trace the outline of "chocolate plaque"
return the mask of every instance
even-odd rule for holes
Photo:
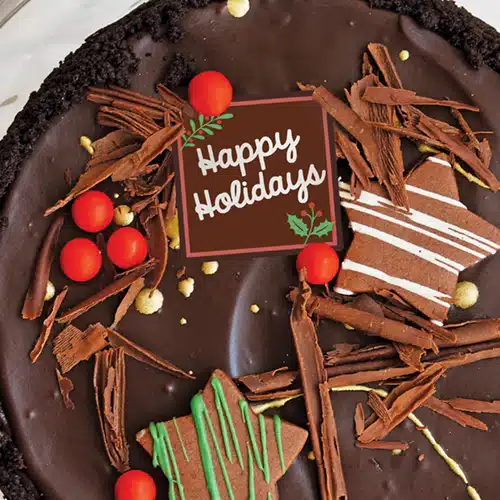
[[[187,257],[198,257],[282,251],[295,252],[310,242],[325,242],[338,248],[340,243],[337,188],[333,136],[333,125],[325,111],[308,94],[292,97],[239,101],[234,101],[225,113],[217,117],[200,116],[186,124],[188,132],[178,141],[176,154],[178,163],[182,239]]]

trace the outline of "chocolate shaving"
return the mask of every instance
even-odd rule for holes
[[[30,353],[30,358],[33,364],[37,361],[50,337],[55,320],[55,319],[63,301],[68,291],[68,287],[64,287],[64,288],[55,298],[51,310],[49,314],[43,323],[42,329],[35,345]]]
[[[90,359],[91,356],[108,346],[105,332],[97,331],[91,328],[89,328],[83,332],[72,325],[69,325],[54,339],[53,352],[61,368],[62,374],[66,374],[80,362]]]
[[[163,213],[161,209],[157,207],[149,207],[146,211],[142,212],[140,218],[141,222],[148,237],[148,244],[150,257],[156,260],[156,265],[151,274],[151,280],[150,288],[156,289],[159,285],[165,273],[168,261],[168,241]],[[158,203],[158,199],[155,199],[156,203]]]
[[[318,469],[321,497],[325,500],[347,498],[347,494],[341,464],[335,422],[328,389],[326,384],[327,376],[323,366],[322,355],[319,345],[314,325],[306,312],[306,305],[311,294],[311,289],[301,276],[300,290],[294,299],[291,316],[291,327],[301,375],[307,415],[310,428],[310,435]]]
[[[180,378],[184,378],[194,380],[194,376],[184,371],[173,364],[154,353],[136,344],[112,329],[107,329],[99,324],[90,326],[89,329],[94,329],[100,332],[101,335],[107,335],[108,338],[111,345],[115,347],[123,348],[127,355],[142,363],[146,364],[161,371],[171,374]]]
[[[237,380],[244,385],[253,393],[257,394],[285,388],[293,384],[297,378],[298,374],[296,371],[286,371],[274,370],[272,371],[258,374],[239,377]]]
[[[98,415],[103,439],[106,451],[111,464],[116,469],[122,473],[129,469],[129,448],[125,433],[125,360],[123,348],[111,348],[96,354],[95,360],[94,377],[93,381]]]
[[[145,281],[143,277],[140,277],[133,282],[129,287],[125,295],[122,299],[115,313],[114,318],[113,324],[111,326],[112,329],[115,329],[119,323],[125,316],[129,309],[131,307],[140,291],[145,287]]]
[[[426,402],[435,392],[435,383],[445,371],[438,363],[430,366],[422,373],[414,379],[410,381],[402,383],[392,391],[384,402],[387,408],[389,417],[389,424],[379,418],[372,424],[359,436],[358,440],[362,443],[368,443],[381,440],[386,436],[415,410]]]
[[[45,300],[47,285],[58,239],[64,220],[63,216],[59,216],[53,221],[48,230],[38,254],[37,262],[35,268],[30,285],[25,298],[22,313],[22,318],[25,319],[33,320],[41,316]]]
[[[362,76],[364,77],[369,75],[374,74],[373,66],[372,65],[369,59],[369,56],[367,52],[363,52],[362,69]]]
[[[315,314],[320,318],[326,318],[346,324],[369,335],[375,335],[386,339],[427,349],[431,348],[433,344],[432,337],[426,332],[398,322],[386,318],[382,318],[370,313],[356,309],[348,305],[338,303],[331,299],[320,297],[309,297],[306,306],[309,314]],[[293,289],[288,296],[289,300],[294,300],[298,293],[297,289]]]
[[[94,150],[94,157],[97,157],[108,154],[123,147],[137,142],[139,138],[128,132],[123,130],[115,130],[110,132],[105,136],[93,142],[92,147]]]
[[[364,431],[365,427],[365,416],[363,404],[360,402],[358,402],[355,408],[354,420],[356,437],[357,436],[361,435]]]
[[[154,260],[151,260],[137,267],[132,271],[116,278],[115,281],[103,288],[95,294],[85,299],[81,302],[58,317],[56,321],[59,323],[69,323],[78,317],[91,309],[98,304],[128,288],[135,280],[144,276],[152,270],[156,264]]]
[[[108,103],[112,103],[113,100],[118,99],[125,100],[162,111],[167,109],[161,100],[147,96],[143,94],[119,87],[114,85],[110,85],[109,89],[92,87],[89,88],[89,94],[103,98],[109,98]]]
[[[187,103],[176,94],[162,84],[158,84],[157,89],[160,97],[164,104],[178,109],[182,111]]]
[[[426,401],[425,406],[433,411],[454,421],[464,427],[469,427],[484,431],[489,430],[486,424],[480,420],[452,407],[448,402],[439,399],[435,397],[432,397]]]
[[[186,266],[181,266],[176,272],[176,278],[179,279],[183,278],[186,274]]]
[[[408,208],[408,202],[403,175],[404,167],[400,137],[378,129],[369,128],[373,139],[374,146],[361,143],[367,159],[379,181],[385,186],[391,199],[396,205]],[[375,75],[369,75],[352,85],[350,94],[346,93],[352,108],[365,122],[372,122],[395,123],[395,110],[389,106],[369,103],[361,98],[370,87],[378,86],[379,82]]]
[[[132,143],[113,150],[105,154],[95,155],[87,164],[88,167],[94,167],[101,164],[119,160],[132,153],[136,152],[142,146],[138,143]]]
[[[390,425],[391,421],[391,416],[388,410],[380,396],[374,392],[369,392],[367,403],[374,412],[377,417],[381,419],[384,425]]]
[[[165,181],[161,185],[156,185],[150,190],[151,194],[143,199],[138,201],[132,205],[131,210],[136,214],[140,213],[146,208],[153,203],[157,204],[159,203],[158,196],[172,181],[176,174],[172,173],[167,176]]]
[[[405,451],[409,449],[409,444],[405,442],[399,441],[372,441],[374,442],[366,443],[356,442],[356,447],[365,449],[380,450],[400,450]]]
[[[75,405],[70,396],[70,394],[74,389],[74,385],[71,380],[67,377],[63,376],[56,367],[56,372],[59,389],[63,400],[63,403],[66,409],[75,410]]]
[[[335,129],[335,140],[338,147],[349,163],[350,167],[363,188],[363,189],[367,190],[370,185],[369,179],[373,177],[374,175],[371,169],[361,154],[356,144],[351,141],[345,134],[338,129]]]
[[[403,344],[394,341],[394,345],[398,353],[400,360],[405,364],[413,368],[417,371],[423,371],[423,367],[421,359],[424,354],[424,350],[420,348]]]
[[[389,54],[387,47],[378,43],[370,43],[368,46],[368,50],[372,56],[383,76],[387,86],[399,89],[403,89],[403,85],[395,66]]]
[[[457,410],[468,412],[477,413],[487,413],[500,414],[500,401],[487,401],[459,398],[446,401],[453,408]]]
[[[456,341],[455,345],[460,346],[496,340],[500,339],[500,319],[489,319],[485,320],[475,320],[472,322],[466,322],[465,324],[455,325],[447,325],[447,328],[454,333],[456,337]]]
[[[462,130],[466,135],[469,141],[469,145],[474,148],[478,152],[480,152],[481,148],[480,144],[477,138],[466,120],[462,114],[456,109],[452,109],[451,112],[452,114],[458,122]]]
[[[371,103],[387,105],[400,105],[404,106],[413,105],[431,105],[444,107],[448,107],[456,109],[462,109],[477,112],[481,111],[475,106],[469,105],[455,101],[449,100],[439,100],[431,98],[418,96],[414,91],[403,89],[379,86],[380,87],[368,87],[362,96],[362,99]]]

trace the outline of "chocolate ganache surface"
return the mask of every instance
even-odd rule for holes
[[[493,170],[500,175],[500,105],[497,98],[500,87],[500,76],[489,68],[472,69],[463,55],[438,36],[419,27],[412,19],[372,8],[358,0],[303,1],[277,0],[254,2],[246,17],[236,20],[217,4],[189,12],[185,18],[186,37],[174,47],[146,36],[134,39],[134,49],[141,62],[132,80],[132,88],[151,95],[165,71],[166,62],[175,50],[196,58],[197,70],[214,69],[225,73],[239,96],[281,95],[295,90],[295,81],[321,84],[340,96],[347,85],[359,78],[361,56],[368,42],[386,43],[408,88],[422,95],[458,100],[480,106],[482,113],[469,119],[475,130],[492,130]],[[37,252],[51,219],[43,217],[43,211],[68,191],[63,172],[69,168],[74,179],[82,172],[88,155],[78,146],[79,136],[100,137],[104,130],[95,125],[96,106],[81,102],[56,119],[40,139],[22,167],[3,209],[10,223],[0,239],[0,373],[2,390],[15,437],[25,457],[29,472],[43,494],[51,500],[104,500],[112,498],[116,474],[110,467],[101,441],[92,385],[92,362],[82,363],[73,372],[75,412],[64,409],[57,392],[55,361],[48,349],[34,366],[27,356],[39,332],[40,323],[21,320],[20,312]],[[235,376],[296,364],[289,324],[289,306],[284,296],[289,286],[295,284],[294,257],[221,258],[219,271],[213,276],[203,276],[198,260],[181,260],[179,254],[171,251],[167,274],[160,287],[166,298],[162,313],[146,317],[131,309],[120,325],[120,332],[198,376],[195,381],[178,380],[131,360],[127,362],[126,425],[131,448],[131,466],[152,472],[159,488],[158,499],[167,496],[167,482],[132,438],[150,422],[188,414],[191,395],[203,387],[216,366]],[[354,446],[353,411],[360,394],[334,395],[333,399],[347,487],[351,499],[465,499],[464,486],[410,422],[393,431],[390,439],[412,442],[410,451],[399,457],[383,451],[360,450]],[[484,500],[498,498],[498,463],[500,459],[500,416],[482,416],[490,429],[486,432],[463,428],[422,408],[417,413],[439,441],[462,466]],[[440,398],[465,397],[500,399],[498,359],[451,370],[437,387]],[[481,295],[472,317],[497,317],[500,268],[499,254],[468,270],[462,277],[477,284]],[[319,498],[314,463],[307,459],[308,446],[279,484],[280,497],[289,500],[311,500]],[[500,226],[497,196],[459,177],[461,201],[491,223]],[[324,351],[341,341],[366,342],[363,338],[331,322],[319,324],[319,338]],[[81,329],[96,321],[110,325],[119,299],[111,298],[74,322]],[[184,264],[195,281],[195,292],[188,300],[176,291],[175,271]],[[86,285],[71,285],[66,304],[73,305],[106,283],[102,275]],[[282,417],[301,425],[307,424],[302,400],[296,400],[280,411]],[[65,280],[55,264],[51,278],[59,290]],[[61,241],[79,234],[71,224],[64,225]],[[450,321],[471,319],[471,312],[452,311]],[[396,56],[402,49],[410,51],[410,59],[403,64]],[[250,314],[249,305],[255,303],[261,307],[259,314]],[[180,326],[179,317],[187,317],[188,325]]]

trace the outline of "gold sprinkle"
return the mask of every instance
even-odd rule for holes
[[[179,321],[180,325],[184,325],[187,324],[187,320],[183,317],[179,319],[181,320]]]
[[[169,245],[171,249],[180,249],[180,235],[179,224],[178,213],[176,212],[175,216],[166,221],[166,234],[170,241]]]
[[[404,62],[408,60],[410,56],[410,54],[408,50],[401,50],[399,54],[399,57],[402,62]]]
[[[116,200],[117,199],[121,196],[117,193],[114,193],[113,196]]]
[[[316,459],[315,455],[313,451],[309,451],[309,453],[307,455],[308,460],[315,461]]]
[[[252,304],[249,309],[252,313],[257,314],[260,310],[259,306],[256,304]]]
[[[240,18],[246,15],[250,8],[250,4],[249,0],[228,0],[227,5],[228,12],[235,18]]]
[[[128,226],[133,222],[134,218],[134,213],[129,206],[125,205],[120,205],[114,209],[113,219],[115,223],[119,226]]]
[[[187,298],[193,293],[194,289],[194,279],[189,277],[183,280],[178,283],[178,291]]]
[[[95,152],[93,147],[92,146],[92,141],[89,137],[85,136],[81,136],[80,139],[80,144],[90,155],[94,155]]]
[[[216,261],[207,261],[203,263],[201,267],[202,272],[206,275],[212,275],[216,273],[219,267],[219,263]]]
[[[454,294],[453,301],[454,305],[462,309],[467,309],[475,305],[479,297],[479,292],[478,288],[474,283],[467,281],[462,281],[457,284]]]
[[[348,330],[355,330],[355,328],[348,324],[344,323],[344,327]]]
[[[54,284],[50,281],[47,282],[46,290],[46,294],[44,300],[45,301],[49,301],[53,299],[55,295],[56,291]]]
[[[401,455],[402,454],[402,450],[400,449],[396,449],[392,450],[392,455],[397,456]]]

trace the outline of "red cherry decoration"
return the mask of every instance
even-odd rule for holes
[[[112,263],[118,267],[124,269],[130,268],[140,264],[145,261],[148,251],[148,245],[144,236],[136,229],[129,227],[125,227],[119,229],[112,234],[109,239],[107,245],[107,254]]]
[[[102,256],[96,244],[87,238],[75,238],[67,243],[63,248],[60,255],[60,264],[63,272],[68,278],[76,282],[85,282],[90,280],[96,276],[101,269],[102,261]]]
[[[207,116],[217,116],[223,113],[231,103],[233,95],[233,90],[230,82],[223,74],[216,71],[206,71],[200,73],[191,80],[188,89],[189,101],[193,108],[200,114]]]
[[[101,231],[107,227],[113,219],[113,212],[114,208],[111,200],[107,195],[100,191],[94,190],[85,192],[81,195],[73,202],[72,209],[72,216],[75,224],[83,230],[92,233]]]
[[[148,474],[139,470],[129,470],[119,477],[115,485],[115,500],[156,500],[156,486],[152,477]]]
[[[325,243],[310,243],[298,254],[296,265],[298,271],[306,268],[306,279],[309,283],[317,285],[321,284],[325,284],[331,281],[337,274],[339,267],[339,259],[335,250]]]

